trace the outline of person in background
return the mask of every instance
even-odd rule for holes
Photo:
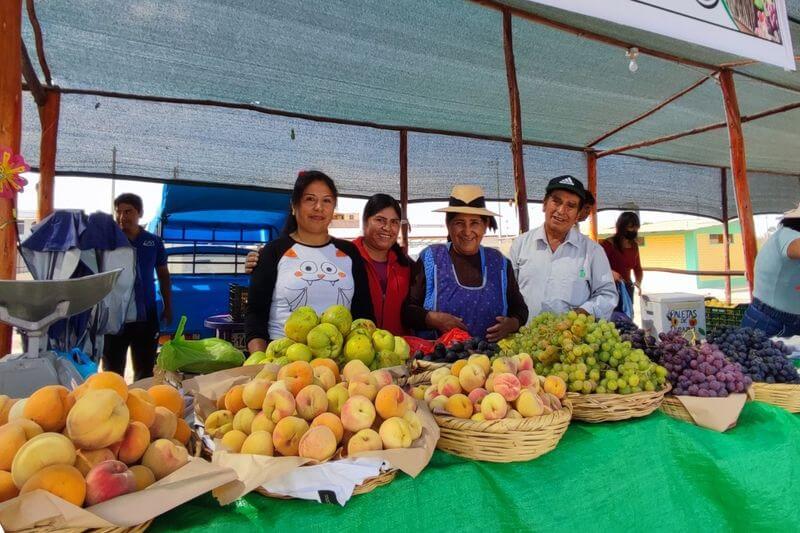
[[[762,246],[756,258],[753,300],[745,312],[742,322],[742,326],[760,329],[770,336],[792,337],[800,334],[800,203],[796,209],[786,212],[777,229]]]
[[[578,223],[583,222],[588,219],[596,202],[594,195],[589,191],[585,191],[586,197],[584,205],[582,209],[578,218]]]
[[[629,210],[620,214],[616,222],[616,229],[615,234],[601,243],[609,262],[614,280],[618,288],[624,287],[632,301],[635,286],[641,291],[641,283],[643,279],[643,274],[638,245],[638,233],[640,226],[640,220],[637,214]],[[622,312],[622,296],[620,293],[620,301],[614,311]]]
[[[136,305],[136,321],[125,323],[117,334],[105,335],[103,351],[103,368],[108,371],[112,371],[124,376],[128,348],[131,347],[134,381],[152,376],[156,357],[159,329],[159,318],[155,295],[155,286],[154,273],[157,274],[163,305],[161,320],[167,326],[172,320],[171,295],[171,284],[164,245],[159,237],[146,231],[139,223],[143,213],[143,202],[139,196],[131,193],[125,193],[118,196],[114,201],[116,221],[135,249],[137,274],[134,289],[134,294]]]
[[[545,311],[560,314],[573,310],[579,313],[593,315],[600,319],[609,319],[618,302],[618,297],[608,260],[600,245],[592,241],[574,227],[585,205],[586,193],[583,183],[571,176],[565,175],[551,179],[547,187],[543,205],[545,220],[543,225],[514,239],[510,252],[510,259],[529,312],[533,317]]]
[[[435,210],[446,213],[448,243],[429,246],[422,251],[412,270],[412,283],[402,314],[404,324],[415,331],[418,336],[433,338],[454,328],[465,330],[471,335],[495,342],[515,332],[527,322],[528,310],[520,292],[509,261],[498,250],[483,247],[481,243],[487,229],[496,229],[495,213],[486,209],[484,193],[482,187],[467,185],[456,185],[452,190],[448,207]]]
[[[303,306],[311,306],[319,315],[332,305],[342,305],[350,310],[353,318],[374,319],[366,271],[359,251],[352,243],[331,237],[328,232],[338,197],[336,186],[330,177],[320,171],[305,171],[299,173],[292,192],[291,211],[282,235],[269,243],[261,250],[258,261],[252,272],[248,295],[248,311],[245,321],[245,331],[249,353],[264,351],[269,341],[284,337],[284,324],[294,310]]]

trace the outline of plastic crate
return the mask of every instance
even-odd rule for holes
[[[248,288],[249,287],[232,283],[229,286],[229,312],[234,322],[242,322],[247,314],[248,306]]]
[[[712,331],[718,327],[727,326],[739,326],[749,305],[747,304],[738,304],[733,307],[723,307],[714,305],[707,302],[705,303],[706,331]]]

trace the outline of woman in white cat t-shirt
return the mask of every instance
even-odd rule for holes
[[[333,217],[338,195],[333,179],[320,171],[304,171],[299,174],[294,186],[291,203],[292,212],[281,237],[268,243],[261,251],[258,262],[252,273],[248,296],[248,311],[245,324],[248,349],[251,353],[265,350],[268,342],[284,336],[284,324],[293,311],[302,306],[311,306],[319,315],[331,305],[340,304],[351,310],[353,318],[374,319],[367,275],[360,253],[352,243],[331,237],[327,231]]]

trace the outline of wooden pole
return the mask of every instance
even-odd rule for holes
[[[719,76],[728,127],[732,170],[734,186],[743,244],[746,276],[748,281],[751,297],[754,283],[754,267],[757,250],[754,222],[747,177],[745,146],[733,76],[731,70],[722,70]]]
[[[399,156],[400,174],[400,199],[401,207],[403,212],[401,225],[402,241],[402,247],[407,254],[409,247],[408,238],[409,234],[408,215],[408,174],[407,170],[408,164],[407,141],[407,130],[400,130]]]
[[[41,220],[53,212],[54,204],[54,184],[57,144],[57,138],[60,107],[60,94],[55,91],[47,91],[44,105],[38,108],[41,126],[40,156],[39,160],[40,178],[38,190],[38,198],[37,221]]]
[[[593,151],[589,151],[587,154],[587,179],[588,189],[595,198],[595,202],[592,206],[589,218],[589,228],[590,238],[596,242],[598,241],[597,210],[597,201],[598,197],[597,192],[597,154]]]
[[[725,168],[721,168],[721,190],[722,212],[723,236],[724,260],[724,267],[725,271],[730,271],[730,240],[728,220],[729,220],[728,211],[727,172]],[[731,304],[731,276],[725,276],[725,303]]]
[[[520,234],[529,231],[529,223],[526,185],[524,172],[521,110],[513,47],[512,26],[512,17],[509,9],[503,9],[502,13],[503,25],[503,41],[509,96],[512,135],[511,142],[515,189]]]
[[[0,70],[0,146],[6,146],[18,153],[20,148],[21,132],[21,103],[22,89],[21,80],[22,76],[21,65],[21,0],[3,0],[0,4],[0,55],[3,59],[4,66]],[[0,279],[15,279],[17,254],[16,245],[16,199],[0,198]],[[11,352],[12,327],[0,323],[0,357]]]

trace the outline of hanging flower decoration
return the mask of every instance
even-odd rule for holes
[[[10,149],[6,147],[0,147],[0,152],[1,156],[0,163],[0,198],[13,198],[14,195],[22,191],[27,182],[20,174],[28,171],[30,167],[27,164],[21,154],[16,154]]]

